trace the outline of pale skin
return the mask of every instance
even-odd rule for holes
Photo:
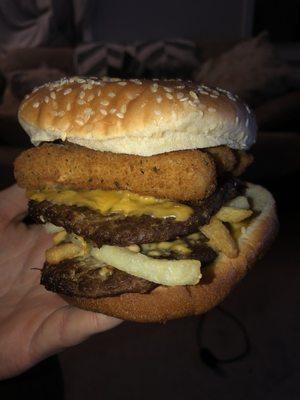
[[[23,190],[14,185],[0,193],[0,380],[8,378],[19,374],[51,355],[60,352],[64,349],[79,343],[96,333],[105,331],[114,327],[120,323],[118,319],[95,313],[82,310],[69,305],[58,295],[47,291],[40,284],[40,270],[43,266],[45,250],[52,245],[52,236],[45,233],[44,229],[38,225],[27,226],[21,222],[26,212],[27,206],[27,201]]]

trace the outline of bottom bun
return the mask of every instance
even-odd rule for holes
[[[278,225],[275,202],[271,194],[261,186],[249,184],[247,195],[252,201],[252,206],[255,211],[260,212],[257,217],[253,219],[238,240],[240,252],[238,257],[231,259],[222,254],[209,266],[202,271],[203,276],[199,284],[192,286],[175,286],[171,287],[161,286],[146,294],[130,293],[117,296],[95,299],[88,298],[63,296],[69,304],[83,309],[97,312],[127,320],[139,322],[161,322],[182,317],[201,314],[209,310],[221,302],[244,276],[256,260],[262,256],[271,243],[277,233]]]

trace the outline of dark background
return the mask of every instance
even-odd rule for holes
[[[298,399],[300,395],[299,370],[300,355],[298,310],[300,277],[299,272],[299,204],[298,197],[300,144],[299,140],[300,122],[300,11],[299,2],[262,0],[152,1],[79,1],[15,1],[3,0],[0,4],[0,156],[0,188],[13,184],[13,159],[30,143],[18,124],[16,114],[21,97],[36,85],[61,76],[77,73],[112,73],[116,75],[168,75],[185,76],[214,84],[213,70],[220,68],[221,83],[235,91],[256,110],[259,131],[257,143],[252,150],[256,160],[244,178],[262,184],[272,191],[277,201],[281,229],[273,247],[223,303],[205,316],[188,318],[163,324],[138,324],[126,322],[114,330],[101,334],[42,363],[21,376],[0,384],[0,397],[13,399],[28,395],[33,399],[128,399],[180,399],[184,398],[195,399]],[[162,64],[155,56],[149,61],[137,60],[135,44],[159,49],[161,58],[169,51],[170,41],[181,38],[189,41],[184,45],[176,43],[177,49],[184,48],[185,53],[178,52],[176,60],[165,57]],[[210,60],[207,75],[202,67]],[[110,56],[112,42],[117,55]],[[268,33],[261,39],[256,39],[264,30]],[[229,80],[229,71],[237,71]]]

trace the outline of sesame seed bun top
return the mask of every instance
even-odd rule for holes
[[[178,150],[201,148],[224,145],[237,149],[247,149],[255,142],[256,130],[255,118],[248,107],[235,96],[222,89],[214,89],[188,81],[174,80],[143,80],[135,79],[125,80],[110,78],[90,78],[72,77],[46,84],[33,90],[31,94],[26,96],[20,106],[18,115],[21,125],[29,135],[33,144],[37,145],[41,142],[50,142],[58,139],[65,140],[96,150],[147,156]]]

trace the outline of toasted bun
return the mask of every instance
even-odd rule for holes
[[[203,85],[175,80],[147,80],[91,79],[74,77],[50,83],[35,89],[22,103],[19,110],[19,121],[30,137],[33,144],[37,145],[45,140],[49,142],[59,139],[77,144],[96,150],[148,156],[178,150],[202,148],[223,145],[236,149],[247,149],[255,142],[256,128],[255,119],[249,108],[229,92],[219,89],[211,89]]]
[[[93,299],[63,296],[69,303],[83,309],[99,312],[127,320],[142,322],[161,322],[186,316],[201,314],[214,307],[224,299],[238,282],[242,279],[255,261],[260,258],[275,236],[278,226],[274,199],[268,191],[260,186],[250,184],[246,194],[252,199],[254,210],[261,212],[251,223],[239,239],[239,246],[240,252],[238,258],[230,259],[221,254],[212,265],[203,270],[203,277],[197,286],[180,286],[170,287],[160,286],[148,294],[138,294],[134,293],[98,299]]]

